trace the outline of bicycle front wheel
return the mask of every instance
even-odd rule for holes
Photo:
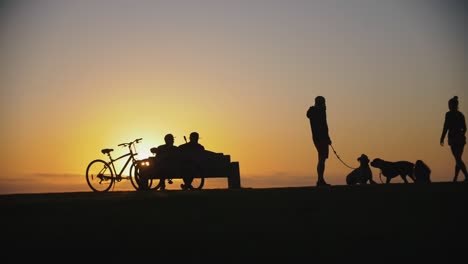
[[[88,166],[86,172],[86,179],[89,186],[93,191],[98,192],[106,192],[110,190],[114,183],[115,179],[111,168],[108,163],[102,160],[93,160]]]
[[[131,174],[130,176],[131,182],[134,188],[138,191],[151,189],[151,187],[153,183],[153,179],[149,178],[146,178],[140,174],[140,167],[141,165],[137,162],[132,164],[131,169]]]
[[[137,190],[139,189],[138,181],[137,177],[139,176],[136,174],[140,173],[137,171],[136,164],[137,163],[132,163],[132,164],[130,168],[130,180],[133,187]]]

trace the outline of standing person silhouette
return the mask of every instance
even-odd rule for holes
[[[448,101],[449,111],[445,115],[445,119],[442,134],[440,140],[440,145],[443,146],[445,137],[448,131],[448,144],[450,145],[451,151],[454,157],[456,162],[455,169],[455,175],[453,181],[456,182],[461,169],[465,177],[464,182],[468,182],[468,175],[467,170],[465,164],[462,159],[462,156],[466,142],[466,123],[464,115],[458,110],[458,98],[459,97],[455,96]]]
[[[331,145],[331,140],[329,136],[327,120],[326,115],[326,109],[325,98],[322,96],[317,96],[315,99],[315,105],[310,107],[307,112],[307,118],[309,119],[310,123],[313,141],[318,153],[317,173],[318,175],[317,186],[331,186],[324,180],[325,162],[329,155],[329,145]]]

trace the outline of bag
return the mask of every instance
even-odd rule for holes
[[[427,164],[426,164],[421,160],[417,160],[415,164],[414,170],[415,182],[416,183],[431,183],[430,177],[431,171]]]

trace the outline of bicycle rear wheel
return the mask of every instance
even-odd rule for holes
[[[93,160],[88,166],[86,170],[86,179],[89,186],[93,191],[98,192],[108,192],[115,182],[115,179],[111,168],[108,163],[102,160]]]

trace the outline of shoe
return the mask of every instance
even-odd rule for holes
[[[324,181],[318,181],[317,184],[317,186],[332,186],[329,184]]]

